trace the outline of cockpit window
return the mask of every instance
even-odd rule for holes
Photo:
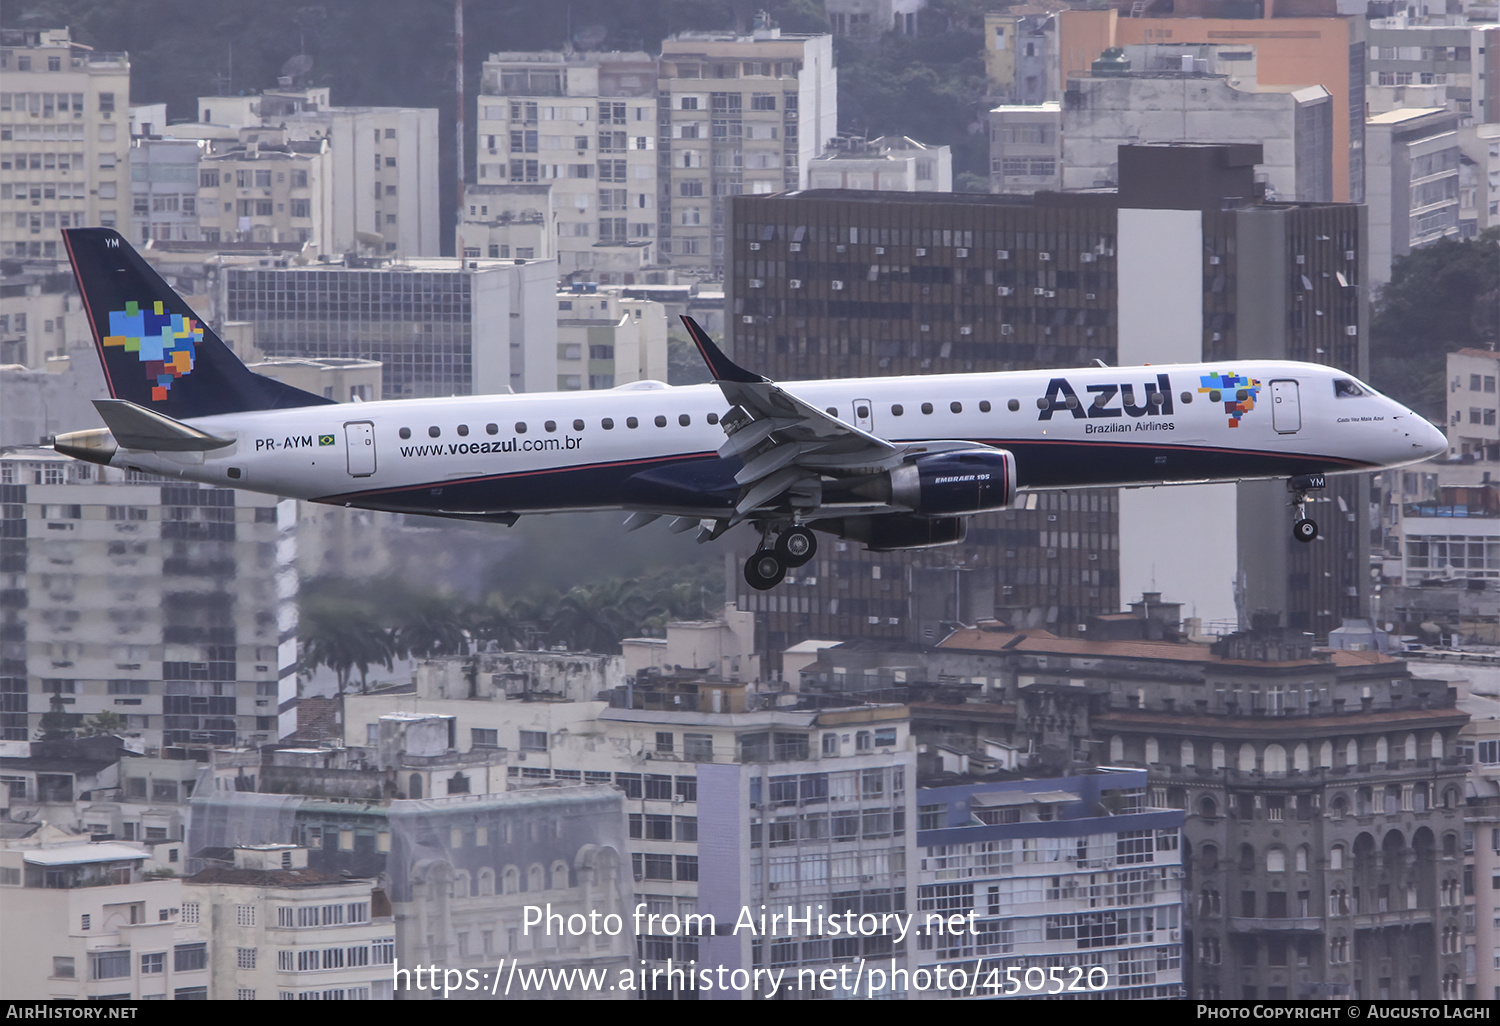
[[[1363,397],[1371,394],[1354,379],[1334,379],[1334,395],[1339,398],[1358,397]]]

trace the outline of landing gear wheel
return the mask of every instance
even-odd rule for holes
[[[761,550],[754,553],[747,561],[744,567],[744,576],[746,581],[753,589],[762,591],[771,589],[781,582],[785,577],[787,566],[775,552],[768,550]]]
[[[809,528],[798,526],[789,529],[781,534],[776,543],[775,551],[777,556],[787,568],[797,568],[809,562],[816,555],[817,545],[815,536]]]
[[[1309,543],[1318,537],[1318,528],[1316,523],[1310,519],[1303,518],[1295,521],[1292,530],[1293,538],[1303,543]]]

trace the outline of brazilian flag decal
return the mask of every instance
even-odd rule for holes
[[[332,434],[323,434],[318,436],[318,446],[331,446],[335,444],[335,436]]]

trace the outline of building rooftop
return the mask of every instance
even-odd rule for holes
[[[25,851],[23,857],[25,862],[36,865],[53,866],[133,860],[144,860],[149,857],[147,853],[131,845],[118,842],[96,842],[30,850]]]

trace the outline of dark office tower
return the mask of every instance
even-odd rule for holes
[[[1010,370],[1116,361],[1116,201],[1114,195],[1016,197],[816,190],[768,197],[737,197],[730,200],[732,267],[726,268],[727,312],[736,360],[777,380]],[[1112,489],[1032,496],[1025,508],[974,518],[963,545],[905,553],[865,553],[858,544],[826,541],[817,559],[783,586],[762,594],[740,584],[740,607],[765,612],[763,640],[773,649],[810,637],[940,639],[943,623],[999,614],[1071,634],[1090,612],[1118,607],[1116,494]],[[890,430],[888,411],[875,411],[874,432]]]
[[[1084,366],[1096,359],[1112,365],[1222,361],[1225,374],[1247,359],[1284,358],[1339,365],[1359,375],[1364,365],[1363,208],[1344,204],[1267,204],[1257,200],[1254,177],[1260,146],[1184,145],[1121,147],[1119,192],[1012,196],[815,190],[730,201],[726,311],[735,356],[743,364],[778,380]],[[1285,482],[1146,490],[1085,490],[1024,496],[1021,509],[974,518],[965,545],[906,553],[868,554],[852,543],[830,542],[797,578],[765,594],[740,585],[740,608],[765,612],[762,641],[771,649],[809,637],[934,638],[946,622],[996,615],[1070,634],[1094,611],[1117,609],[1121,595],[1166,590],[1186,598],[1188,615],[1232,626],[1259,609],[1285,612],[1287,626],[1321,634],[1363,610],[1366,589],[1360,563],[1366,482],[1336,478],[1309,510],[1322,528],[1318,541],[1292,543]]]

